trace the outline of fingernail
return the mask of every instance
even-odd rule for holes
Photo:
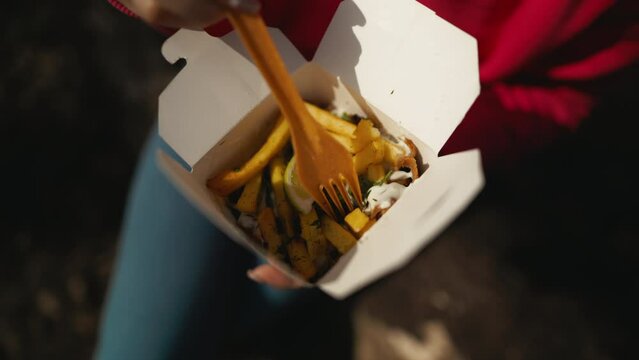
[[[254,281],[258,283],[264,283],[264,279],[260,276],[256,272],[252,270],[248,270],[247,273],[247,277]]]
[[[255,13],[259,12],[261,6],[259,0],[223,0],[229,8],[230,7],[236,9],[240,11],[251,13]]]

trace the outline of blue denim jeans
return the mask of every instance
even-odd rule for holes
[[[223,344],[233,337],[239,338],[272,319],[273,315],[299,297],[316,295],[317,290],[278,291],[253,283],[245,277],[246,271],[257,264],[256,258],[224,235],[183,198],[156,166],[155,155],[159,147],[177,157],[159,137],[155,128],[141,156],[129,196],[121,235],[119,252],[105,305],[96,355],[96,359],[152,359],[208,357],[219,352]]]

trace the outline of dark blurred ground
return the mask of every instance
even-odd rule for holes
[[[491,174],[486,190],[452,227],[405,268],[352,298],[356,353],[362,358],[411,358],[534,359],[637,359],[634,340],[638,283],[634,271],[639,258],[637,214],[637,137],[631,130],[639,117],[637,80],[622,92],[609,94],[612,100],[571,136],[507,172]],[[116,248],[127,189],[138,152],[155,117],[157,96],[177,70],[168,65],[158,53],[163,37],[142,24],[118,14],[103,1],[29,2],[7,4],[0,16],[2,55],[0,62],[0,145],[4,165],[0,225],[0,359],[87,359],[92,353],[101,309]],[[316,332],[334,331],[319,327]]]
[[[0,16],[2,55],[0,62],[0,141],[5,169],[2,184],[2,215],[0,219],[0,262],[2,278],[0,298],[0,359],[40,358],[86,359],[93,349],[97,325],[116,247],[125,198],[138,152],[155,117],[157,96],[175,73],[161,56],[159,50],[163,37],[142,24],[119,14],[104,1],[32,2],[7,3]]]

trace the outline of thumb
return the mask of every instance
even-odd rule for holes
[[[282,289],[290,289],[302,287],[304,283],[298,280],[292,278],[282,272],[271,265],[265,264],[257,267],[247,272],[247,276],[255,282],[267,284],[275,288]]]

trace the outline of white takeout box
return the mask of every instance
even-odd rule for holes
[[[413,0],[345,0],[339,7],[312,61],[308,63],[279,30],[271,29],[271,34],[304,99],[319,105],[329,104],[352,113],[364,113],[393,136],[406,136],[414,141],[421,154],[421,167],[427,171],[406,190],[401,198],[316,285],[335,298],[343,298],[384,275],[403,266],[450,223],[471,201],[484,185],[479,151],[475,150],[437,157],[437,153],[463,118],[479,92],[477,48],[475,39],[440,18],[432,11]],[[192,169],[188,171],[163,152],[158,153],[159,165],[184,195],[214,224],[231,238],[264,258],[267,253],[238,227],[223,201],[206,189],[206,180],[222,170],[237,167],[250,157],[262,144],[279,111],[267,86],[234,33],[219,39],[202,32],[180,30],[165,42],[162,51],[169,63],[185,58],[187,64],[162,93],[159,100],[159,131],[161,136]],[[285,264],[277,264],[283,271],[292,274]]]

